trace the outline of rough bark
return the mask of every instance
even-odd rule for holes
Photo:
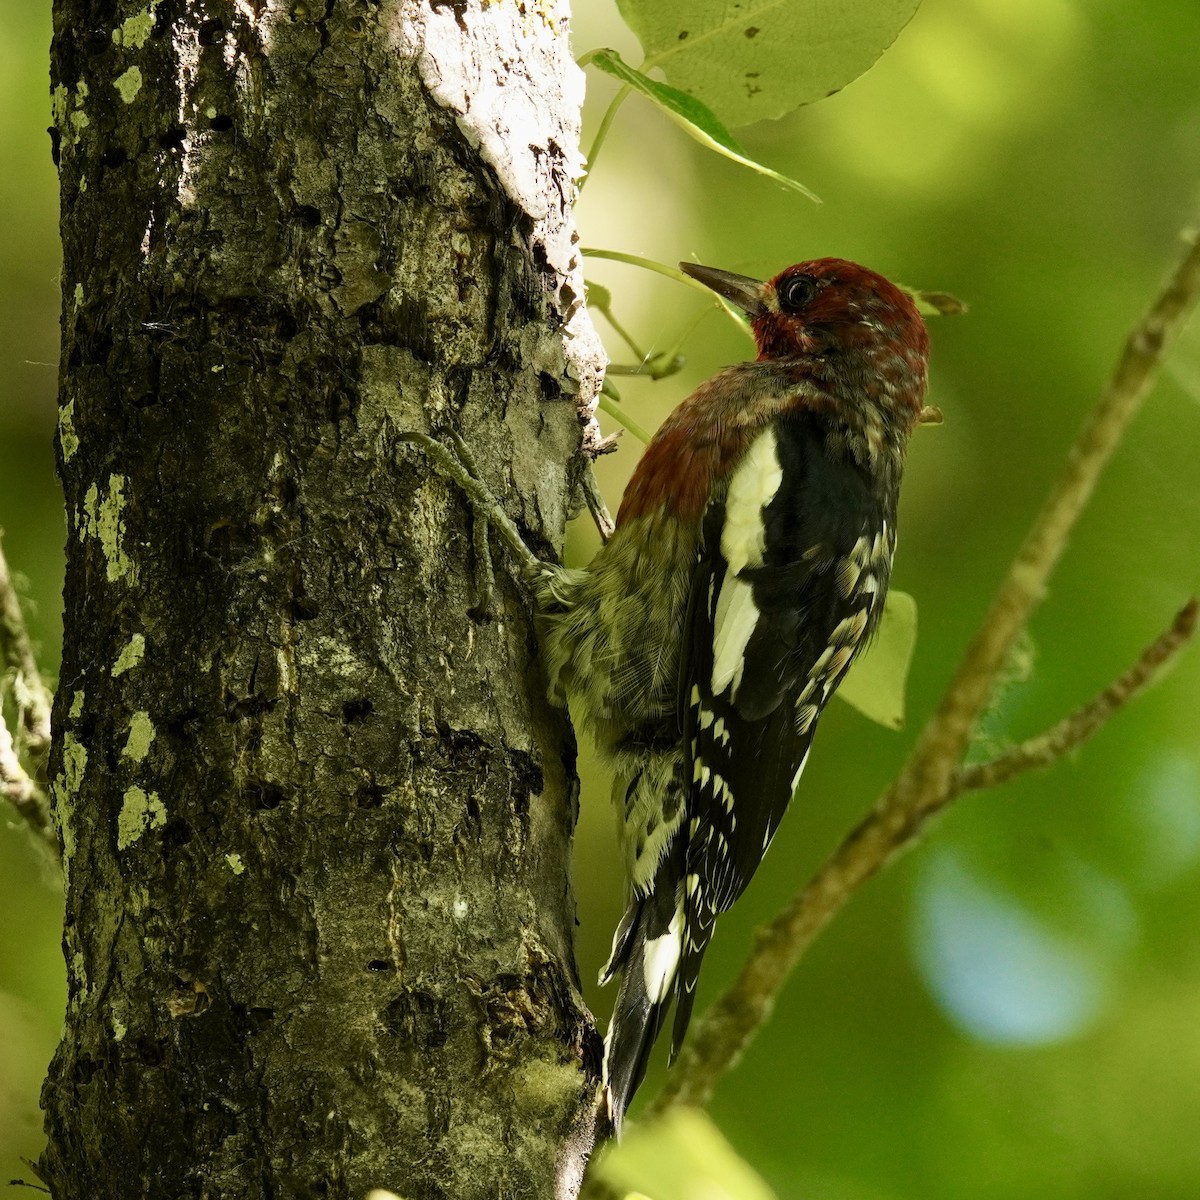
[[[447,97],[438,58],[457,37],[485,65],[513,45],[537,46],[558,71],[505,62],[517,90],[542,89],[546,114],[564,112],[565,16],[549,6],[253,0],[56,0],[52,72],[64,242],[60,466],[69,514],[64,649],[51,771],[67,876],[68,1013],[43,1096],[49,1141],[40,1169],[56,1197],[362,1197],[372,1186],[419,1198],[569,1195],[587,1139],[600,1047],[575,978],[569,848],[574,819],[574,744],[564,713],[547,708],[526,601],[502,566],[488,607],[480,608],[472,524],[462,497],[396,437],[404,428],[465,435],[488,482],[545,554],[559,542],[596,362],[573,303],[579,283],[565,259],[574,147],[545,139],[527,152],[543,175],[522,180],[471,118],[470,89]]]

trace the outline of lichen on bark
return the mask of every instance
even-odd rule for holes
[[[67,1024],[44,1091],[49,1145],[39,1167],[56,1197],[358,1197],[379,1186],[408,1198],[571,1195],[589,1140],[599,1041],[581,998],[573,957],[569,849],[574,820],[574,747],[566,716],[546,705],[526,596],[502,571],[486,612],[479,609],[470,514],[461,496],[397,437],[407,428],[466,437],[487,482],[546,555],[560,543],[600,363],[581,309],[569,222],[579,98],[544,69],[521,80],[558,113],[563,145],[539,166],[551,187],[540,215],[512,193],[461,116],[430,92],[420,30],[449,18],[473,36],[482,62],[503,36],[567,70],[564,9],[334,0],[319,6],[245,0],[133,4],[56,0],[52,73],[64,240],[60,466],[70,518],[64,648],[51,773],[69,880],[64,950],[70,967]]]

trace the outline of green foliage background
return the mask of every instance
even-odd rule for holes
[[[947,424],[916,435],[905,490],[896,584],[918,597],[922,625],[909,702],[913,726],[929,711],[1130,327],[1175,253],[1175,230],[1200,212],[1200,8],[1191,0],[1136,7],[1121,0],[929,0],[874,69],[834,97],[780,119],[736,131],[746,151],[822,195],[820,207],[702,149],[636,96],[621,111],[579,207],[584,244],[762,274],[822,253],[852,257],[910,285],[950,290],[971,302],[969,317],[933,321],[933,393]],[[815,948],[781,998],[772,1022],[718,1094],[712,1113],[734,1145],[781,1195],[837,1200],[1006,1200],[1200,1196],[1200,652],[1193,650],[1172,675],[1069,763],[956,806],[920,849],[866,889]],[[1038,731],[1106,684],[1200,587],[1200,325],[1193,326],[1103,484],[1033,627],[1026,682],[1013,682],[984,731],[993,745]],[[0,6],[0,520],[11,565],[28,577],[32,626],[48,670],[57,664],[63,521],[52,465],[57,317],[56,185],[47,141],[49,4]],[[57,896],[21,831],[2,827],[0,843],[0,1179],[28,1173],[16,1159],[40,1149],[36,1091],[59,1029],[63,999]],[[799,799],[745,901],[722,922],[701,983],[701,1007],[735,971],[754,926],[777,910],[897,769],[916,729],[891,734],[840,704],[829,711]],[[619,317],[647,346],[666,350],[687,330],[685,371],[660,383],[620,380],[624,404],[650,428],[698,381],[746,352],[736,332],[691,292],[623,266],[598,262],[590,274],[612,290]],[[619,910],[606,784],[584,760],[587,787],[577,855],[581,970],[593,980]],[[575,0],[575,51],[611,45],[635,66],[642,56],[608,0]],[[602,469],[614,501],[636,457],[631,437]],[[593,133],[616,82],[592,75],[586,127]],[[577,528],[569,550],[580,560],[591,552],[590,531]],[[591,1002],[604,1013],[612,998],[593,988]]]

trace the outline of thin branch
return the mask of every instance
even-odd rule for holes
[[[616,93],[606,110],[600,126],[589,150],[586,161],[587,172],[577,183],[577,193],[581,193],[586,183],[593,173],[600,150],[606,140],[614,120],[623,102],[631,93],[631,87],[626,83]],[[586,66],[591,54],[582,57],[579,61],[579,67]]]
[[[985,708],[1010,650],[1044,594],[1046,585],[1104,469],[1142,403],[1169,347],[1185,324],[1200,294],[1200,242],[1194,232],[1185,236],[1187,248],[1160,295],[1128,339],[1108,387],[1085,424],[1048,499],[1031,528],[940,705],[925,728],[902,773],[876,809],[899,832],[940,801],[964,755],[974,724]]]
[[[4,720],[0,716],[0,792],[12,805],[20,817],[31,827],[35,834],[57,857],[59,853],[58,839],[51,822],[48,798],[21,765],[11,734]]]
[[[613,385],[606,378],[605,389],[601,392],[598,402],[599,407],[615,419],[640,442],[644,445],[648,444],[652,438],[652,434],[629,416],[622,407],[612,396]]]
[[[16,674],[16,698],[20,716],[22,747],[31,762],[42,768],[49,751],[51,738],[51,696],[40,674],[1,543],[0,545],[0,652],[7,668]]]
[[[586,464],[581,480],[581,485],[584,497],[602,542],[607,542],[615,530],[615,523],[606,505],[591,463]]]
[[[3,549],[0,544],[0,657],[4,663],[0,675],[10,671],[14,677],[13,691],[19,726],[16,740],[0,713],[0,793],[57,857],[59,852],[58,839],[52,825],[48,795],[37,780],[44,778],[51,737],[51,696],[40,675]]]
[[[1167,350],[1185,324],[1200,294],[1200,241],[1195,233],[1186,233],[1187,248],[1163,290],[1128,339],[1111,380],[1068,455],[1066,466],[1033,524],[947,690],[897,779],[785,911],[759,932],[746,964],[730,989],[717,1001],[686,1045],[652,1111],[657,1112],[676,1102],[699,1106],[706,1103],[717,1080],[733,1066],[771,1010],[778,989],[820,931],[867,880],[919,839],[929,817],[947,802],[976,722],[993,692],[1007,655],[1038,603],[1103,470],[1144,399]]]
[[[957,774],[945,804],[966,792],[998,786],[1027,771],[1052,765],[1093,737],[1119,709],[1123,708],[1158,679],[1195,635],[1200,611],[1200,598],[1192,598],[1176,615],[1171,626],[1152,643],[1132,666],[1092,700],[1039,736],[1029,739],[992,760],[962,768]]]

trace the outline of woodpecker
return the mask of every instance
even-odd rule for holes
[[[929,339],[911,296],[878,274],[846,260],[825,258],[792,265],[767,282],[684,262],[681,269],[745,311],[756,339],[757,359],[724,369],[679,404],[650,441],[623,496],[614,533],[586,569],[543,569],[537,582],[540,637],[554,701],[571,700],[617,775],[616,801],[627,880],[627,906],[601,980],[621,977],[605,1045],[603,1083],[608,1120],[616,1133],[673,1001],[672,1059],[686,1034],[702,961],[717,918],[741,896],[767,850],[803,772],[822,710],[881,618],[897,541],[896,508],[907,442],[923,411]]]

